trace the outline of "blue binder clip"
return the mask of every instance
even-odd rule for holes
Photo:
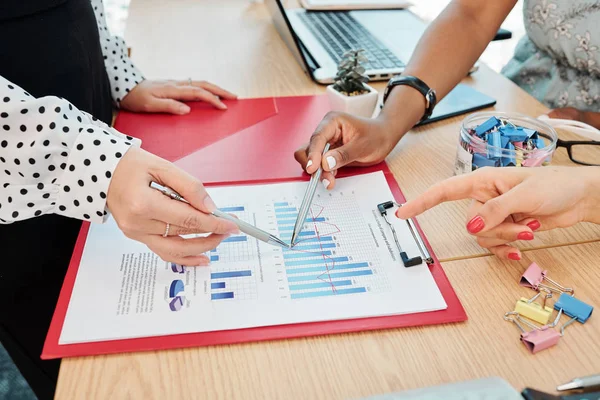
[[[481,137],[486,133],[487,133],[493,129],[500,126],[501,124],[500,120],[495,117],[492,117],[480,125],[475,128],[475,132],[477,136]]]
[[[591,315],[593,311],[593,307],[582,301],[576,298],[565,293],[562,293],[559,297],[559,299],[555,302],[554,307],[557,311],[562,310],[564,314],[575,319],[580,323],[584,323],[588,320]]]
[[[565,328],[574,322],[577,321],[583,324],[589,319],[593,311],[593,307],[590,305],[572,296],[567,295],[566,293],[562,293],[559,298],[554,304],[554,308],[572,318],[561,327],[561,335],[564,335]]]

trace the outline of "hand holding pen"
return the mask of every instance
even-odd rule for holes
[[[330,190],[334,188],[337,171],[344,166],[366,166],[376,164],[384,160],[387,155],[394,147],[399,139],[390,134],[390,129],[385,129],[384,125],[380,119],[361,118],[338,112],[329,112],[317,127],[310,139],[310,143],[300,147],[294,154],[296,160],[308,174],[314,174],[320,166],[324,169],[321,178],[325,188]],[[331,149],[322,153],[327,143],[331,143]]]
[[[229,234],[240,232],[237,226],[229,220],[210,215],[217,209],[201,182],[167,161],[140,149],[130,148],[122,158],[114,172],[107,194],[107,205],[119,227],[127,237],[142,242],[164,260],[190,266],[209,265],[209,260],[203,253],[217,246]],[[148,186],[153,180],[169,186],[183,195],[190,204],[174,201]],[[210,236],[183,240],[179,235],[212,232]]]

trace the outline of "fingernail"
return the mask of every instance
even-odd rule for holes
[[[517,237],[520,240],[533,240],[534,238],[534,237],[533,233],[526,231],[519,233]]]
[[[469,232],[474,234],[480,232],[485,226],[485,224],[481,216],[476,216],[469,221],[467,225],[467,229]]]
[[[395,216],[398,218],[403,219],[405,218],[403,218],[399,215],[400,213],[401,208],[398,208],[395,213]]]
[[[190,107],[185,105],[183,105],[179,107],[179,113],[182,114],[186,114],[190,112]]]
[[[235,225],[232,228],[227,231],[227,236],[230,236],[232,234],[239,234],[240,232],[239,228]]]
[[[517,261],[521,260],[521,257],[519,253],[512,252],[514,253],[509,253],[508,256],[509,259]]]
[[[306,169],[308,173],[308,168],[313,164],[312,160],[309,160],[306,165]]]
[[[204,255],[203,260],[200,261],[199,266],[206,266],[210,265],[210,258]]]
[[[213,212],[217,209],[216,205],[209,195],[207,195],[204,200],[204,204],[208,211],[212,213]]]
[[[323,178],[322,183],[326,190],[327,188],[328,190],[329,184],[330,186],[330,181],[326,179],[324,179]]]
[[[328,156],[326,159],[327,162],[330,170],[333,170],[335,168],[336,164],[337,163],[335,158],[332,156]]]
[[[534,220],[530,222],[526,225],[533,231],[535,231],[540,228],[541,225],[539,221],[538,220]]]
[[[219,106],[221,109],[226,110],[228,108],[224,103],[220,103]]]

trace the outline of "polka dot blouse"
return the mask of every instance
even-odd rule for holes
[[[111,178],[119,161],[131,146],[139,146],[140,141],[120,133],[88,114],[79,110],[64,99],[52,96],[35,98],[16,85],[0,76],[0,223],[9,223],[51,213],[55,213],[69,217],[101,223],[107,218],[106,199]],[[122,39],[110,36],[105,21],[102,0],[91,0],[97,20],[106,68],[110,79],[112,95],[116,105],[143,78],[127,56],[125,43]]]

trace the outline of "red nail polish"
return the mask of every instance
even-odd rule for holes
[[[467,229],[470,233],[474,234],[480,232],[485,226],[485,224],[483,220],[480,216],[476,216],[469,221],[467,225]]]
[[[509,259],[517,261],[521,260],[521,257],[519,253],[509,253],[508,256]]]
[[[541,225],[539,221],[538,220],[534,220],[530,222],[526,225],[533,231],[535,231],[540,228]]]
[[[522,232],[518,234],[517,238],[520,240],[533,240],[534,238],[534,237],[533,233],[529,232]]]

